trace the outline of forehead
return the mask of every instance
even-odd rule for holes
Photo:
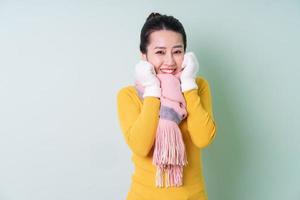
[[[169,47],[171,48],[175,45],[183,44],[182,34],[172,31],[168,30],[160,30],[158,31],[154,31],[154,32],[150,34],[149,41],[150,41],[149,44],[150,47],[154,48],[157,46],[163,46],[167,48]]]

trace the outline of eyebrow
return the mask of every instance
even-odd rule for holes
[[[181,45],[177,45],[173,46],[173,48],[183,48],[183,46]],[[166,47],[158,47],[160,46],[153,48],[155,49],[166,49]]]

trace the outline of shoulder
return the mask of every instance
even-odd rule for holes
[[[196,82],[198,86],[199,93],[205,92],[205,91],[209,89],[209,83],[203,76],[199,76],[199,74],[196,78]]]
[[[140,109],[142,105],[142,101],[140,99],[138,95],[138,93],[136,89],[133,85],[129,85],[121,88],[117,91],[117,104],[119,108],[124,108],[126,107],[127,109],[138,108]]]
[[[126,98],[133,98],[137,96],[138,95],[136,90],[134,86],[132,85],[128,85],[126,86],[125,86],[121,88],[117,91],[117,98],[118,100]]]

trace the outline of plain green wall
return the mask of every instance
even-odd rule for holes
[[[188,50],[196,53],[200,63],[199,75],[203,76],[209,81],[213,99],[213,110],[217,125],[217,136],[214,142],[203,151],[203,166],[209,200],[300,200],[300,160],[299,131],[296,125],[300,117],[299,105],[300,41],[300,1],[274,1],[270,0],[234,1],[131,1],[59,1],[0,1],[0,194],[0,200],[29,200],[124,199],[128,190],[133,166],[130,158],[131,154],[120,131],[116,109],[116,95],[119,88],[133,83],[133,69],[139,58],[138,50],[140,30],[147,16],[153,11],[175,16],[183,23],[187,34]]]

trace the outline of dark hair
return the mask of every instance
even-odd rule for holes
[[[160,30],[170,30],[181,34],[182,36],[183,41],[184,45],[184,51],[186,51],[186,34],[183,26],[180,21],[172,16],[164,15],[159,14],[161,13],[152,12],[147,18],[141,30],[140,39],[140,50],[143,54],[147,52],[147,47],[149,43],[149,37],[152,32]]]

